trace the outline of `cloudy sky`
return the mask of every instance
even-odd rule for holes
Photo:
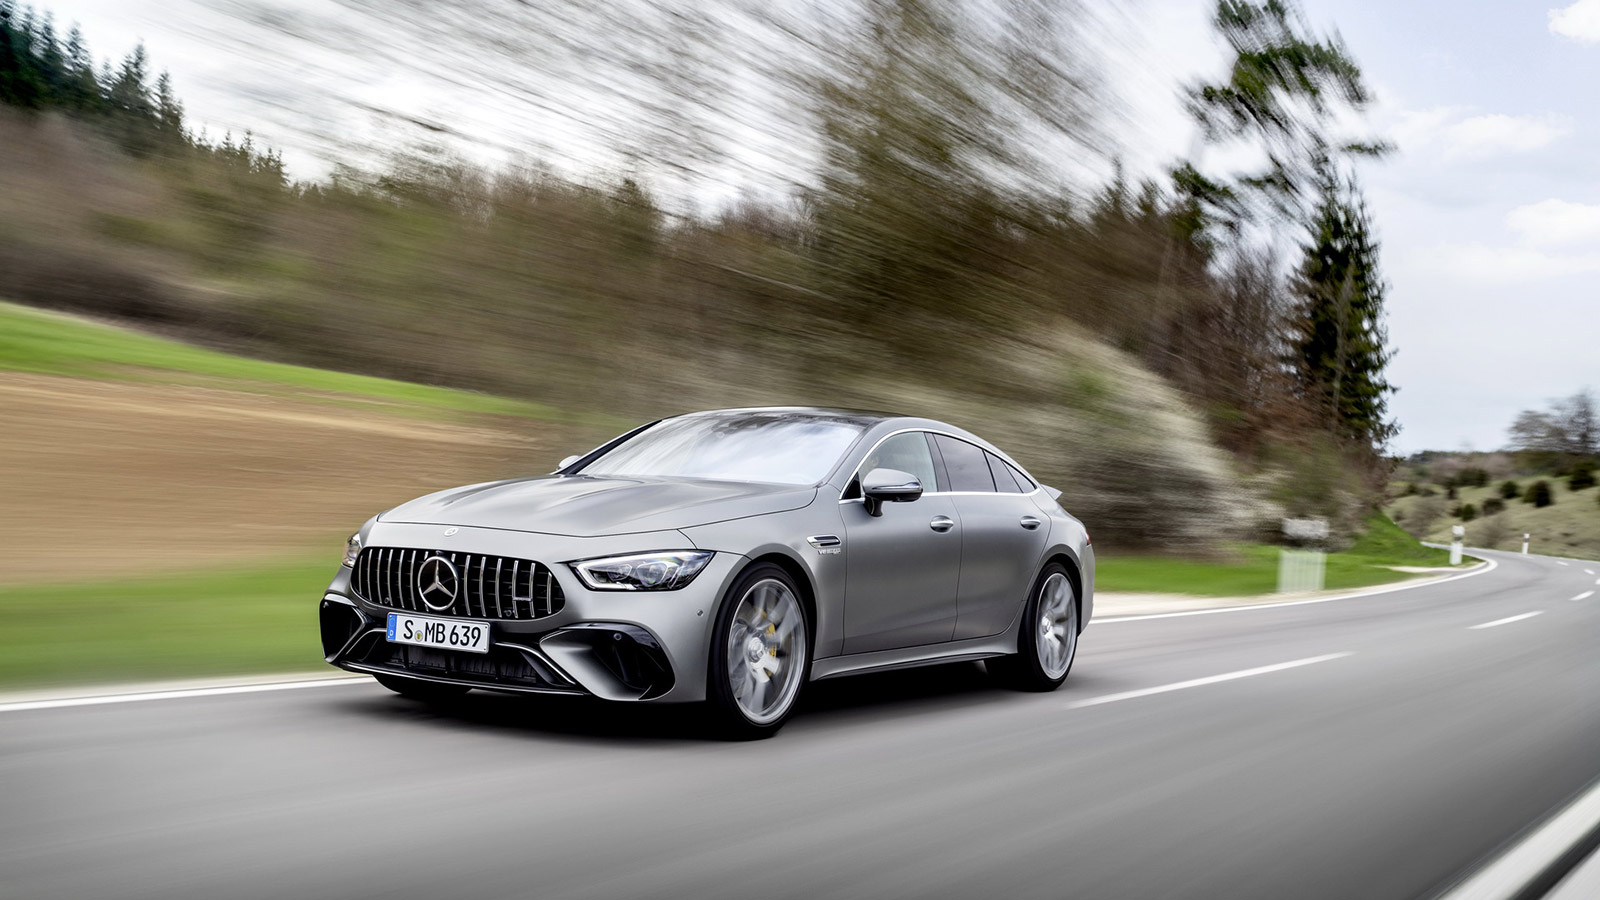
[[[1391,406],[1403,427],[1396,449],[1497,449],[1514,414],[1585,387],[1600,389],[1600,0],[1305,0],[1306,15],[1318,29],[1340,31],[1378,94],[1367,125],[1398,144],[1398,154],[1365,170],[1365,183],[1383,244],[1395,395]],[[170,69],[192,120],[215,131],[251,129],[284,152],[295,177],[325,175],[330,146],[342,139],[354,146],[417,138],[403,119],[373,117],[362,106],[400,110],[413,119],[471,138],[488,160],[525,140],[500,108],[454,79],[372,67],[339,47],[353,32],[379,27],[319,0],[46,0],[61,24],[80,22],[96,54],[121,54],[142,38],[159,68]],[[1107,43],[1129,122],[1118,131],[1123,155],[1134,170],[1154,171],[1192,147],[1193,133],[1177,102],[1177,86],[1219,66],[1223,51],[1210,33],[1207,0],[1143,0],[1121,5]],[[569,104],[556,103],[537,152],[581,160],[591,154],[578,121],[608,101],[591,83]],[[781,158],[780,142],[765,128],[745,130],[747,163]],[[265,40],[264,23],[302,36],[295,42]]]

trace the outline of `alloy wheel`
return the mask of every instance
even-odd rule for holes
[[[1041,586],[1038,605],[1038,620],[1034,626],[1039,630],[1035,642],[1039,663],[1049,679],[1060,679],[1072,664],[1078,633],[1076,618],[1076,606],[1071,585],[1064,573],[1057,572],[1050,575]]]
[[[755,582],[742,596],[730,622],[726,646],[727,671],[731,692],[743,715],[753,724],[764,725],[776,721],[786,713],[798,692],[805,668],[807,636],[800,602],[789,587],[776,579],[768,578]]]

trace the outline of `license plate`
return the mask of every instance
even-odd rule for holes
[[[490,629],[487,623],[465,620],[449,620],[398,613],[388,613],[386,638],[390,642],[487,654],[490,648]]]

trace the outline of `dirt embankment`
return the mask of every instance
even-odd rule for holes
[[[101,381],[0,373],[0,472],[4,472],[0,583],[70,580],[112,575],[194,570],[222,562],[255,563],[300,553],[326,552],[332,569],[343,538],[370,515],[416,495],[454,485],[549,471],[560,457],[579,450],[579,437],[549,423],[454,425],[350,406],[197,387]]]

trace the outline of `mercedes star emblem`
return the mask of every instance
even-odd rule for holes
[[[456,568],[447,558],[435,555],[423,561],[417,571],[417,586],[421,597],[429,608],[436,611],[448,609],[456,600],[459,584],[459,576]]]

